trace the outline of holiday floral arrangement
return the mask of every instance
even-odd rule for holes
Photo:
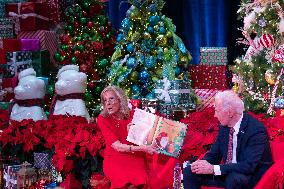
[[[218,126],[218,121],[214,116],[214,108],[210,107],[200,112],[194,112],[190,114],[185,118],[180,121],[180,122],[188,124],[188,130],[181,153],[180,158],[180,160],[185,160],[201,156],[202,155],[210,148],[210,146],[214,141],[217,135],[219,129]]]
[[[102,159],[99,154],[104,146],[104,140],[102,135],[96,124],[92,123],[88,123],[84,117],[71,116],[53,115],[48,121],[40,121],[24,120],[20,122],[14,121],[10,121],[10,125],[0,133],[0,142],[2,145],[2,155],[13,155],[19,157],[24,156],[21,160],[31,160],[29,156],[31,152],[37,152],[46,151],[52,154],[52,162],[54,167],[66,178],[62,184],[67,184],[72,176],[76,177],[77,183],[81,183],[81,185],[86,186],[89,184],[89,178],[92,173],[101,169],[97,166]]]

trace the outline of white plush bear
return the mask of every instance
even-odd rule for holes
[[[13,105],[10,117],[11,120],[21,121],[25,119],[33,119],[34,121],[41,120],[46,120],[46,116],[42,107],[43,103],[43,99],[45,95],[45,84],[43,80],[39,79],[36,77],[36,73],[33,68],[29,68],[20,72],[18,76],[19,82],[17,86],[16,86],[14,90],[15,96],[14,102],[15,104]]]
[[[90,119],[90,117],[85,104],[84,99],[83,101],[85,91],[87,86],[87,77],[85,73],[81,72],[79,72],[79,67],[75,65],[67,65],[62,67],[59,71],[57,76],[58,80],[55,84],[55,89],[56,95],[55,99],[56,101],[54,107],[54,111],[52,107],[50,114],[57,115],[72,115],[86,117],[84,118]]]

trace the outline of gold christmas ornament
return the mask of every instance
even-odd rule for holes
[[[150,33],[146,32],[144,32],[144,38],[146,39],[150,39],[151,37]]]
[[[232,90],[236,93],[240,92],[239,91],[238,83],[234,83],[233,88],[232,86]]]
[[[170,31],[169,30],[166,34],[167,39],[168,38],[171,38],[173,35],[174,34]]]
[[[181,56],[180,57],[180,61],[183,62],[187,62],[188,61],[188,57],[183,55]]]
[[[167,38],[163,35],[158,35],[157,40],[156,38],[156,43],[161,46],[166,46],[167,44]]]
[[[266,80],[268,84],[273,85],[275,84],[275,76],[272,70],[270,69],[268,69],[265,73],[265,80]]]

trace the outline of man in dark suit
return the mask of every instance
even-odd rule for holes
[[[215,96],[215,117],[217,117],[220,123],[220,129],[216,140],[209,151],[203,159],[194,162],[186,167],[184,171],[184,189],[195,189],[200,188],[201,185],[206,186],[211,186],[224,187],[228,189],[242,189],[253,188],[265,172],[272,164],[272,156],[267,132],[263,124],[244,112],[244,104],[237,94],[229,90],[228,91],[220,92]]]

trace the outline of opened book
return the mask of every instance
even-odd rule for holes
[[[147,111],[136,108],[133,117],[132,121],[133,125],[129,129],[127,139],[130,142],[139,145],[151,145],[156,148],[157,148],[159,153],[174,157],[178,157],[184,141],[186,135],[187,129],[187,125],[183,123],[165,118],[148,112]]]

